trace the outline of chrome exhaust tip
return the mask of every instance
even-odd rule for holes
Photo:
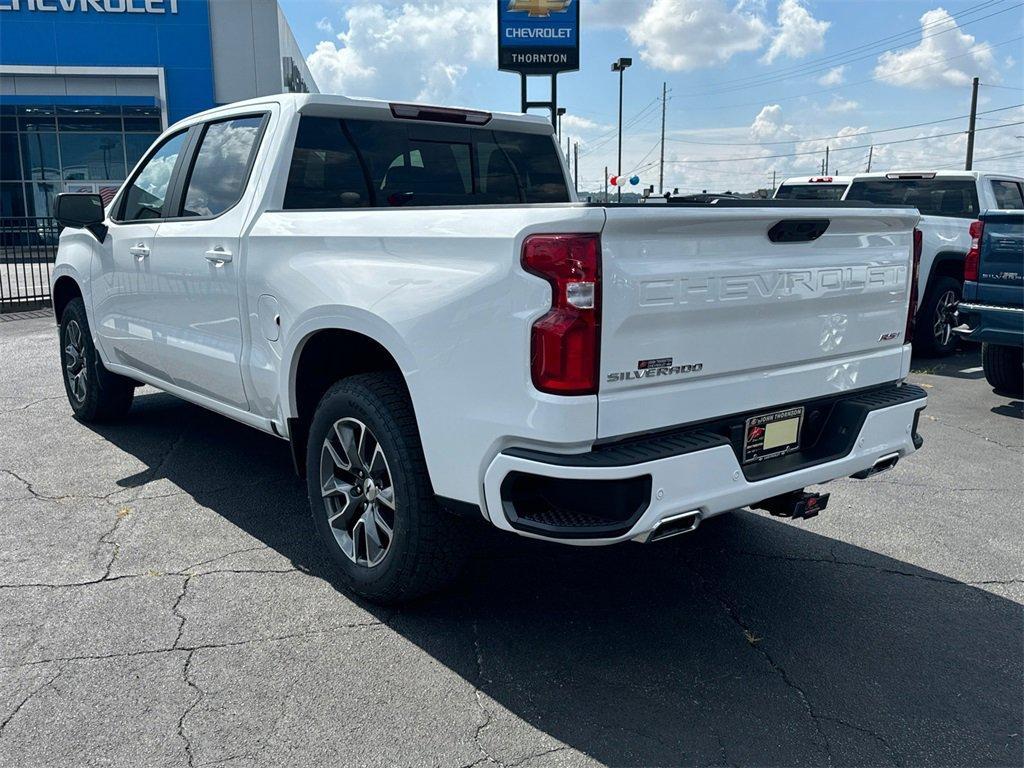
[[[663,518],[649,533],[645,541],[652,542],[691,532],[697,528],[702,515],[698,509]]]
[[[854,474],[852,477],[856,479],[865,479],[891,469],[895,467],[899,460],[900,456],[899,452],[894,452],[881,457],[875,461],[871,468]]]

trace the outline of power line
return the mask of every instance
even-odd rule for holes
[[[753,161],[804,156],[816,156],[822,153],[818,150],[813,150],[783,154],[713,159],[681,160],[671,160],[666,162],[689,164],[725,162]],[[956,131],[928,136],[874,143],[875,147],[929,140],[960,135],[965,135],[966,131]],[[1024,125],[1024,120],[991,126],[986,126],[976,129],[977,132],[1020,125]],[[870,148],[871,144],[834,148],[832,152],[846,151]]]
[[[763,106],[767,102],[779,102],[805,98],[811,96],[834,92],[857,86],[875,82],[882,82],[893,75],[916,71],[935,67],[939,64],[947,63],[953,61],[1021,41],[1024,36],[1018,36],[998,43],[985,46],[979,46],[966,53],[935,60],[923,65],[895,70],[884,77],[878,76],[830,87],[788,96],[772,98],[763,98],[752,101],[707,107],[686,108],[688,112],[698,112],[717,111],[749,106]]]
[[[952,18],[953,22],[952,26],[947,26],[945,18],[914,29],[864,44],[852,49],[773,72],[716,83],[712,90],[682,94],[681,97],[692,98],[714,95],[760,87],[796,77],[804,77],[831,69],[840,64],[844,65],[876,56],[892,47],[889,43],[897,39],[920,32],[922,41],[957,31],[965,26],[1020,8],[1024,2],[963,22],[964,17],[989,8],[1006,0],[992,0],[991,2],[983,3]],[[849,54],[881,47],[884,50],[873,50],[856,57],[850,57]],[[925,34],[931,27],[944,27],[940,31],[930,34]],[[817,63],[823,66],[813,66]]]
[[[870,135],[922,127],[968,118],[968,114],[953,117],[918,123],[884,129],[870,130],[849,134],[810,138],[795,138],[783,141],[745,142],[706,142],[668,137],[667,140],[683,143],[708,146],[741,146],[748,147],[753,146],[782,145],[803,142],[810,142]],[[1024,103],[988,110],[978,113],[978,116],[1024,107]]]

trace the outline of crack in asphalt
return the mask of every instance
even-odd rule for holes
[[[13,413],[26,410],[36,405],[46,402],[56,400],[64,400],[66,396],[64,395],[56,395],[35,400],[17,407],[11,408],[0,408],[0,414],[4,414]]]
[[[814,726],[827,759],[827,765],[831,766],[835,763],[831,743],[821,724],[821,719],[803,688],[798,685],[765,647],[763,643],[753,643],[748,641],[749,647],[762,656],[771,668],[790,689],[794,691]],[[715,590],[711,588],[702,573],[690,563],[684,561],[684,566],[693,574],[702,590],[719,604],[725,613],[747,638],[757,635],[752,628],[744,621],[738,608]]]
[[[23,707],[33,698],[44,690],[52,686],[57,679],[63,674],[63,669],[59,668],[54,674],[40,685],[30,691],[14,708],[11,712],[0,724],[0,737],[1,739],[8,725]]]
[[[888,754],[897,768],[901,768],[904,764],[898,753],[892,746],[887,739],[867,727],[858,725],[834,716],[826,715],[820,715],[821,719],[835,723],[872,737]]]
[[[984,440],[1000,447],[1018,452],[1022,450],[1022,446],[1012,446],[993,439],[987,435],[970,429],[961,425],[946,421],[937,417],[933,414],[926,414],[927,418],[949,428],[954,429]]]
[[[7,665],[0,665],[0,670],[7,671],[54,663],[109,660],[131,658],[141,656],[235,648],[255,644],[300,639],[350,630],[376,630],[383,626],[383,622],[375,621],[346,623],[320,629],[289,633],[274,636],[250,638],[242,640],[213,643],[184,644],[177,646],[110,653],[106,654],[87,654],[40,659]]]
[[[480,688],[481,683],[485,680],[484,671],[482,645],[480,641],[478,621],[474,618],[471,623],[477,675],[477,680],[473,690],[475,699],[484,719],[482,723],[476,726],[473,738],[476,746],[483,756],[482,760],[478,761],[473,765],[488,762],[507,768],[502,762],[491,754],[482,743],[481,738],[482,733],[492,725],[493,715],[483,702],[483,694]]]
[[[918,579],[930,582],[953,586],[972,587],[991,585],[1008,585],[1024,583],[1024,579],[1019,579],[967,581],[938,575],[930,575],[877,566],[872,564],[838,559],[830,548],[831,559],[760,552],[739,549],[723,548],[722,551],[730,554],[770,560],[832,565],[856,568],[897,576]]]

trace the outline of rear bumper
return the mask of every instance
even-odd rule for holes
[[[1024,308],[961,302],[957,308],[955,332],[966,340],[1010,346],[1024,346]]]
[[[913,453],[923,442],[916,432],[918,414],[926,405],[926,392],[916,386],[878,388],[827,400],[828,417],[808,450],[758,465],[741,466],[734,444],[724,434],[723,420],[597,448],[586,454],[560,455],[512,449],[498,455],[485,472],[484,493],[488,515],[496,527],[528,536],[581,545],[609,544],[632,539],[645,539],[664,519],[694,511],[702,519],[798,489],[869,471],[879,459],[897,454],[901,458]],[[742,424],[745,413],[732,418]]]

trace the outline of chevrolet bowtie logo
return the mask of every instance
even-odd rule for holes
[[[508,11],[515,12],[526,12],[531,17],[547,17],[554,12],[565,12],[571,4],[572,0],[509,0]]]

